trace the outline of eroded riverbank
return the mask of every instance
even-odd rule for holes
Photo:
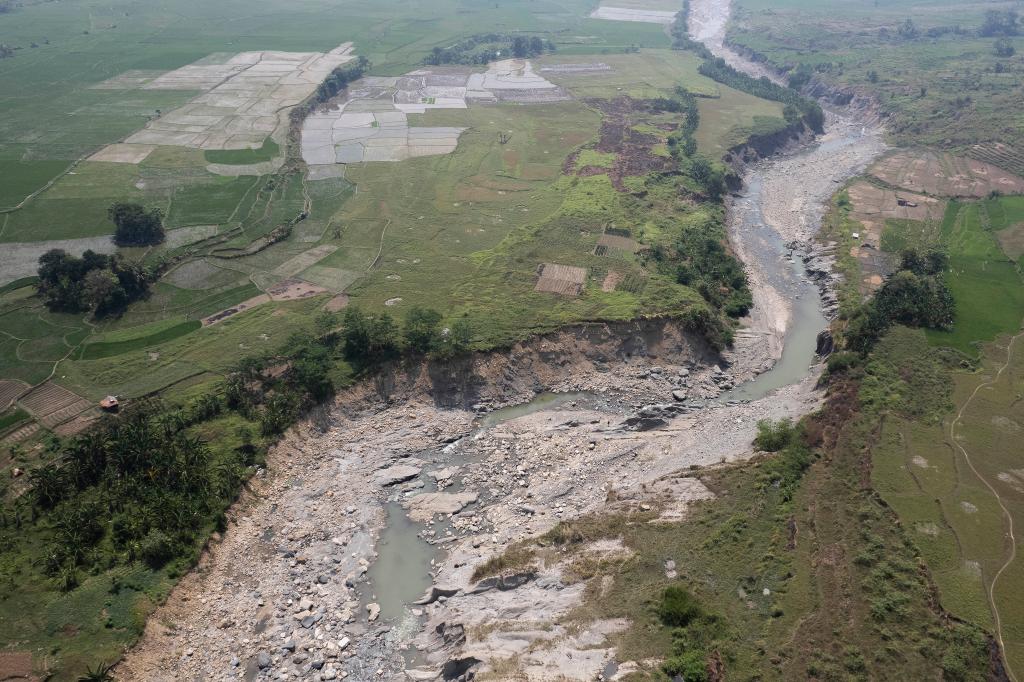
[[[689,469],[748,457],[757,419],[796,417],[818,406],[812,341],[825,322],[817,292],[792,245],[812,237],[836,183],[858,171],[883,149],[877,131],[830,114],[826,136],[807,150],[760,162],[746,171],[745,188],[730,207],[730,239],[749,270],[756,305],[734,348],[720,357],[669,322],[585,326],[521,344],[505,355],[481,356],[471,365],[439,366],[395,373],[346,393],[328,410],[294,430],[268,457],[268,472],[254,479],[251,492],[233,510],[228,530],[149,622],[144,638],[116,671],[121,679],[454,679],[467,672],[515,664],[507,676],[590,680],[615,668],[615,653],[604,637],[626,624],[609,620],[569,629],[561,618],[582,599],[582,584],[564,584],[557,564],[504,583],[472,581],[473,569],[521,538],[545,532],[559,521],[618,505],[663,505],[666,521],[682,516],[689,501],[710,496]],[[486,409],[523,401],[541,390],[580,395],[505,413],[509,419],[479,419],[472,406]],[[423,524],[420,541],[412,537],[413,526],[393,524],[387,548],[377,545],[388,515],[402,508]],[[419,604],[410,604],[408,584],[428,571],[433,587]],[[714,18],[724,36],[723,3],[691,2],[692,12]],[[722,48],[716,33],[700,29],[713,50]],[[620,549],[609,546],[593,550],[612,554]],[[723,405],[723,398],[750,400]]]

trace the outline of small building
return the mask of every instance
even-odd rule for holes
[[[119,401],[117,397],[112,395],[109,395],[99,401],[99,407],[108,412],[116,412],[119,407]]]

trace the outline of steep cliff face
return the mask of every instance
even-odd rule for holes
[[[887,116],[872,93],[862,88],[838,86],[815,74],[801,90],[802,95],[818,100],[824,106],[843,107],[859,114],[865,122],[876,123],[884,120]],[[764,55],[743,45],[733,42],[727,38],[724,43],[732,51],[771,70],[782,79],[786,79],[790,70],[794,68],[796,64],[777,64],[772,62]]]
[[[490,408],[531,399],[538,392],[552,390],[565,391],[580,390],[582,386],[620,388],[631,385],[630,372],[654,364],[712,367],[723,360],[702,336],[687,329],[678,319],[656,318],[604,323],[598,322],[573,325],[517,343],[508,348],[452,360],[398,364],[383,368],[371,381],[363,382],[346,393],[345,405],[360,405],[365,400],[376,402],[383,398],[389,401],[428,400],[439,406],[464,409],[485,405]]]
[[[805,125],[801,120],[773,133],[752,136],[744,143],[730,148],[723,157],[723,161],[730,166],[739,174],[744,166],[771,155],[800,145],[815,135]]]

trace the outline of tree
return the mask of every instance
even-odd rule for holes
[[[91,269],[85,276],[83,282],[82,299],[85,306],[94,311],[109,306],[123,303],[125,294],[116,275],[109,269]]]
[[[910,40],[918,37],[919,32],[913,21],[908,17],[897,29],[897,34],[901,39]]]
[[[1015,53],[1015,48],[1011,42],[1005,38],[998,38],[994,44],[994,51],[997,56],[1005,58],[1008,57],[1012,57]],[[998,63],[997,66],[1001,66]]]
[[[121,246],[134,246],[158,244],[163,241],[165,236],[162,222],[163,216],[159,208],[146,209],[138,203],[117,202],[108,209],[108,217],[116,227],[114,241]]]
[[[439,339],[441,315],[435,310],[414,306],[405,315],[403,325],[403,336],[408,347],[415,352],[426,353],[432,350]]]
[[[525,37],[517,36],[513,39],[512,46],[513,56],[517,58],[524,58],[529,56],[529,42]]]
[[[984,37],[1003,36],[1015,36],[1019,34],[1020,30],[1018,19],[1018,13],[1014,10],[997,10],[993,9],[986,12],[984,21],[979,31],[980,35]]]
[[[398,347],[399,334],[393,319],[386,313],[376,317],[371,317],[362,312],[357,306],[347,308],[342,320],[343,328],[341,336],[344,343],[344,356],[351,361],[369,363],[381,361],[393,355]]]

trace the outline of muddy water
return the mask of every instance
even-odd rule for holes
[[[762,284],[771,286],[789,303],[790,313],[781,357],[769,370],[723,394],[719,400],[756,400],[781,387],[796,383],[806,377],[814,361],[818,333],[828,326],[817,287],[806,278],[801,259],[788,248],[782,237],[767,224],[763,215],[764,193],[764,173],[771,172],[771,167],[747,175],[744,196],[735,200],[730,215],[732,239],[742,239],[748,259],[747,267],[757,268],[762,277]]]
[[[367,572],[373,591],[372,597],[365,597],[366,602],[375,601],[380,607],[380,618],[393,623],[403,623],[412,616],[408,604],[420,598],[431,585],[430,565],[433,560],[439,557],[439,550],[422,539],[419,535],[423,526],[410,520],[402,507],[395,501],[386,506],[387,524],[377,543],[378,557]]]

